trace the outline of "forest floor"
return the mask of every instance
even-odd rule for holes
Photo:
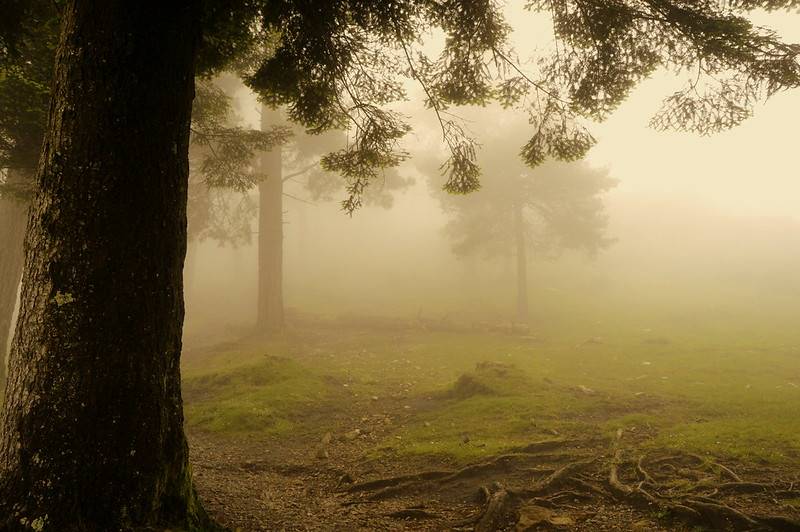
[[[569,330],[518,334],[472,330],[425,330],[416,325],[390,322],[303,324],[278,339],[240,341],[187,349],[184,359],[184,394],[193,466],[198,491],[212,515],[233,530],[642,530],[800,530],[800,344],[786,338],[743,337],[619,327],[600,337]]]

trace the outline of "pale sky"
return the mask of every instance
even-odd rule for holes
[[[648,121],[659,109],[663,99],[684,86],[685,79],[662,70],[640,85],[615,113],[604,122],[589,127],[599,142],[587,158],[594,165],[608,168],[612,176],[619,180],[619,186],[607,197],[612,216],[614,206],[632,200],[641,200],[692,206],[725,214],[752,216],[788,216],[800,221],[800,171],[797,158],[800,147],[796,126],[800,119],[800,90],[781,93],[756,108],[754,117],[735,129],[708,137],[690,133],[660,132],[648,128]],[[513,40],[516,51],[523,57],[549,47],[552,31],[549,19],[523,10],[520,3],[509,2],[507,17],[514,27]],[[412,154],[419,144],[440,142],[441,136],[430,112],[421,111],[419,104],[411,101],[403,109],[415,117],[415,131],[408,143]],[[777,30],[788,42],[800,42],[800,13],[767,14],[758,12],[751,18],[756,24]],[[470,127],[481,129],[496,127],[503,118],[487,113],[467,111],[489,119],[471,123]],[[422,91],[418,89],[412,91],[412,101],[422,97]]]
[[[590,153],[589,160],[594,164],[607,167],[620,183],[609,199],[613,202],[632,197],[640,197],[669,200],[700,205],[732,214],[790,216],[800,221],[800,168],[798,164],[800,141],[796,128],[800,118],[800,90],[780,94],[756,109],[755,116],[733,130],[709,137],[689,133],[657,132],[647,127],[648,121],[659,108],[663,98],[682,86],[684,79],[662,72],[638,87],[629,99],[605,122],[591,128],[599,143]],[[756,23],[778,30],[790,42],[800,42],[800,15],[782,13],[753,17]]]
[[[800,90],[778,94],[763,105],[757,106],[755,116],[733,130],[707,137],[689,133],[657,132],[648,127],[648,121],[659,108],[663,98],[682,87],[686,79],[663,72],[659,72],[638,87],[627,101],[605,122],[591,125],[590,129],[599,142],[587,158],[593,165],[607,167],[620,184],[608,197],[610,207],[629,200],[652,200],[692,205],[728,214],[786,216],[800,220],[800,174],[797,158],[800,147],[795,125],[800,121]],[[514,27],[513,40],[516,51],[524,57],[548,46],[552,33],[549,18],[523,11],[521,2],[508,2],[507,17]],[[420,101],[424,94],[420,87],[409,84],[410,101],[398,105],[401,111],[410,115],[414,131],[405,141],[405,147],[412,153],[431,149],[441,143],[441,134],[432,111],[423,109]],[[753,17],[754,22],[777,30],[787,41],[800,42],[800,14],[792,13],[771,14],[761,13]],[[422,211],[435,207],[435,202],[423,197],[428,189],[421,183],[408,199]],[[478,119],[468,125],[479,130],[496,125],[501,118],[484,111],[465,111],[471,116],[490,117],[491,123]],[[254,100],[245,98],[242,107],[248,121],[257,127],[257,114],[246,110],[258,108]]]
[[[669,93],[668,87],[676,80],[662,74],[644,83],[622,107],[604,123],[591,128],[599,142],[588,157],[591,162],[600,166],[607,166],[620,183],[614,194],[621,197],[642,196],[700,204],[726,212],[753,215],[793,216],[800,221],[800,171],[798,167],[798,150],[800,146],[796,129],[800,116],[800,90],[781,94],[756,109],[755,116],[733,130],[707,137],[689,133],[657,132],[647,127],[647,121],[658,108],[662,96]]]

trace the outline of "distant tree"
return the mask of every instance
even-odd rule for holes
[[[566,250],[579,250],[592,256],[613,242],[605,235],[606,223],[602,195],[616,183],[603,172],[589,167],[583,162],[572,163],[550,162],[533,169],[517,164],[510,164],[507,158],[495,165],[481,161],[494,171],[483,179],[481,190],[469,196],[442,196],[443,207],[451,219],[444,230],[452,242],[452,249],[459,257],[482,254],[488,258],[515,256],[516,262],[516,320],[525,323],[529,318],[528,287],[529,254],[539,259],[553,259]],[[486,153],[494,153],[489,146]]]
[[[406,157],[399,142],[410,126],[386,104],[403,97],[403,75],[424,84],[429,104],[440,118],[449,154],[444,167],[447,191],[468,193],[480,185],[475,145],[443,111],[448,104],[480,104],[497,97],[510,105],[530,104],[535,133],[523,149],[523,158],[533,166],[548,158],[579,159],[594,142],[589,133],[575,125],[575,114],[605,118],[636,84],[662,65],[689,70],[716,86],[704,96],[697,85],[673,98],[658,124],[709,131],[733,125],[746,117],[753,103],[781,89],[800,85],[799,51],[741,18],[743,8],[796,5],[794,1],[732,2],[722,6],[714,0],[530,1],[529,7],[551,12],[559,47],[541,76],[518,76],[506,42],[509,30],[494,0],[312,1],[282,0],[86,2],[61,2],[62,32],[55,61],[52,101],[30,211],[19,317],[9,359],[7,394],[0,421],[0,513],[8,530],[110,530],[155,527],[207,528],[211,526],[194,494],[184,433],[179,370],[183,308],[182,268],[185,252],[189,138],[195,74],[217,72],[252,49],[275,42],[275,52],[254,66],[246,78],[267,103],[286,105],[290,119],[315,132],[351,126],[352,143],[322,159],[322,166],[345,177],[349,194],[348,211],[357,208],[366,186]],[[420,56],[419,39],[437,27],[447,35],[439,58]],[[0,24],[3,58],[25,38],[26,30]]]
[[[264,180],[261,169],[253,159],[265,149],[277,149],[292,138],[292,130],[283,124],[269,125],[256,131],[240,127],[241,118],[236,116],[232,104],[232,93],[241,87],[238,79],[226,75],[213,80],[203,80],[198,83],[193,109],[193,122],[189,155],[190,167],[187,212],[187,254],[185,268],[187,280],[191,280],[194,264],[194,250],[201,241],[214,240],[223,245],[241,246],[251,243],[253,234],[252,221],[258,212],[258,204],[250,197],[250,190]]]
[[[321,162],[325,155],[347,144],[347,137],[343,131],[332,131],[311,135],[295,125],[291,141],[262,154],[260,159],[261,179],[258,184],[259,201],[258,212],[258,289],[256,331],[266,335],[284,329],[283,267],[284,225],[286,212],[285,199],[307,203],[337,200],[346,191],[341,177],[324,169]],[[363,204],[392,208],[395,193],[412,184],[412,180],[401,176],[395,168],[387,168],[382,173],[382,182],[369,187],[362,193]],[[263,106],[261,115],[262,127],[266,129],[276,124],[286,124],[283,113]],[[346,207],[349,198],[345,198],[342,204]]]
[[[256,318],[256,330],[261,333],[269,334],[281,331],[284,327],[283,270],[283,218],[284,212],[283,199],[284,195],[283,152],[282,147],[277,146],[260,155],[260,165],[261,179],[258,185],[259,204],[258,213],[258,284]],[[268,128],[271,124],[284,123],[280,112],[262,107],[261,120],[262,129]]]

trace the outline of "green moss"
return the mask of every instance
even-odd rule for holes
[[[475,369],[459,376],[454,383],[439,394],[435,407],[413,416],[403,428],[385,440],[378,447],[375,453],[389,453],[401,455],[435,455],[459,462],[463,462],[490,455],[537,440],[586,431],[588,427],[576,419],[581,407],[580,399],[571,394],[565,394],[541,379],[537,381],[513,364],[490,361],[476,363]]]
[[[288,433],[297,426],[294,420],[303,409],[316,407],[331,399],[329,388],[320,376],[289,358],[266,356],[258,363],[236,368],[228,372],[218,372],[203,374],[184,380],[184,395],[187,399],[186,412],[187,423],[190,427],[219,433],[241,433],[252,432],[278,434]]]
[[[800,458],[800,420],[788,419],[784,411],[782,415],[761,411],[762,417],[751,416],[743,417],[726,417],[701,423],[679,424],[663,432],[657,439],[657,444],[665,447],[734,458],[749,461],[755,461],[782,464],[796,464]]]
[[[557,418],[555,404],[532,395],[506,396],[477,395],[463,400],[450,400],[437,409],[417,415],[403,428],[380,443],[375,452],[379,454],[418,455],[435,455],[460,462],[465,462],[484,456],[490,456],[511,448],[535,441],[586,432],[589,428],[581,422]]]
[[[800,420],[787,406],[800,401],[800,374],[796,368],[800,336],[772,331],[765,335],[753,324],[733,320],[687,325],[685,321],[662,319],[656,332],[643,332],[652,318],[616,314],[601,323],[556,324],[537,332],[538,341],[498,334],[402,331],[314,330],[302,342],[276,341],[246,349],[223,351],[186,363],[187,420],[190,426],[224,433],[239,432],[269,433],[278,438],[289,437],[297,431],[324,433],[331,419],[319,413],[340,409],[344,403],[372,404],[367,397],[379,396],[376,408],[400,409],[408,403],[425,405],[403,412],[403,422],[391,425],[390,433],[367,452],[372,455],[438,455],[462,462],[534,440],[584,434],[611,434],[620,428],[637,432],[642,445],[690,450],[699,453],[784,463],[800,457]],[[602,338],[587,344],[586,338]]]

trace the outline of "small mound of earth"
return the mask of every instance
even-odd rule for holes
[[[445,394],[445,398],[461,400],[478,395],[506,395],[513,394],[515,390],[531,384],[526,374],[513,364],[489,361],[484,361],[477,364],[474,371],[462,374],[453,385]]]

